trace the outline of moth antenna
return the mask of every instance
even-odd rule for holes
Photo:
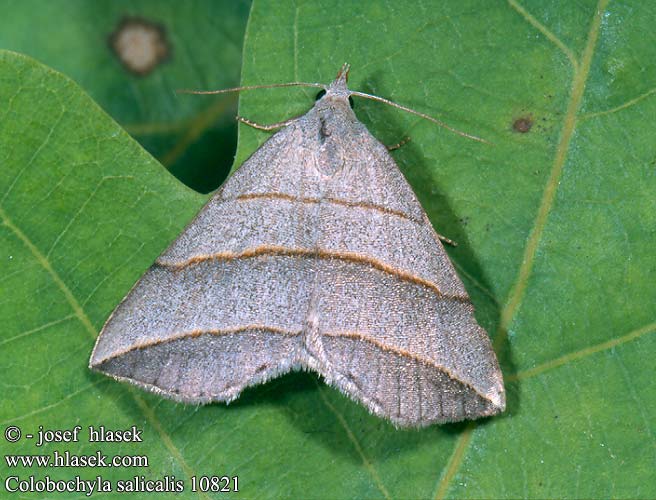
[[[290,82],[286,83],[244,86],[218,90],[206,90],[179,89],[175,92],[182,94],[198,94],[202,95],[215,94],[219,94],[243,91],[244,90],[249,90],[270,88],[289,87],[299,86],[312,87],[327,89],[326,85],[317,83],[299,82]]]
[[[429,115],[417,111],[384,98],[369,94],[356,91],[349,91],[350,95],[353,95],[365,98],[384,103],[423,118],[436,124],[458,135],[472,140],[490,145],[494,144],[482,138],[466,133],[454,128],[439,120]]]

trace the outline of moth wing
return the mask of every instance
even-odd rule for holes
[[[198,402],[234,399],[243,388],[299,366],[310,367],[372,411],[401,425],[417,425],[492,414],[506,404],[500,372],[486,332],[477,325],[467,294],[409,185],[384,147],[359,124],[339,138],[338,149],[330,150],[321,140],[324,123],[311,112],[273,136],[226,183],[134,288],[104,326],[91,359],[91,367],[183,401]]]
[[[501,373],[487,333],[476,322],[471,301],[418,200],[387,150],[363,128],[347,135],[358,145],[348,148],[348,166],[332,178],[316,217],[320,285],[314,313],[318,322],[322,344],[314,367],[331,383],[365,405],[374,413],[390,419],[398,425],[412,426],[474,418],[497,413],[505,408],[505,395]]]
[[[91,368],[171,398],[185,402],[231,401],[246,387],[264,381],[298,366],[302,332],[307,308],[307,287],[314,277],[310,269],[292,268],[284,258],[270,258],[259,253],[267,239],[260,236],[275,233],[278,225],[297,216],[283,207],[274,214],[269,210],[262,210],[262,200],[238,199],[238,194],[253,189],[288,174],[289,155],[297,145],[294,130],[287,128],[268,139],[274,148],[262,147],[233,174],[181,234],[136,284],[106,322],[98,338],[90,360]]]

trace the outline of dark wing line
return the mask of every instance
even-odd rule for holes
[[[401,211],[388,208],[380,205],[369,203],[351,201],[328,197],[324,198],[318,198],[298,197],[282,193],[270,192],[268,193],[249,193],[238,196],[232,199],[236,201],[260,199],[278,199],[306,204],[330,203],[343,206],[367,209],[394,216],[411,221],[419,225],[423,225],[424,221],[415,218]],[[222,197],[222,201],[230,201],[231,199]]]
[[[481,392],[469,383],[458,378],[449,370],[445,367],[428,358],[417,355],[403,349],[385,344],[366,335],[356,332],[327,332],[322,334],[329,337],[342,338],[346,338],[354,340],[358,340],[367,342],[382,350],[417,362],[438,370],[442,372],[455,381],[469,388],[484,400],[489,402],[489,397]]]
[[[458,302],[472,304],[467,295],[450,295],[441,291],[435,283],[384,263],[377,259],[359,254],[348,252],[338,252],[319,250],[312,250],[274,245],[264,245],[250,248],[241,252],[221,252],[195,256],[185,261],[174,263],[159,260],[153,265],[175,270],[181,270],[200,263],[213,260],[226,261],[264,256],[280,256],[304,258],[313,258],[325,260],[333,259],[348,262],[367,265],[372,268],[411,283],[422,285],[432,290],[440,297]]]
[[[240,334],[248,331],[257,330],[263,330],[269,333],[288,336],[298,336],[302,334],[302,331],[295,332],[275,327],[255,324],[232,328],[199,330],[199,329],[177,333],[165,338],[155,339],[135,344],[124,350],[113,353],[109,356],[95,363],[95,367],[110,360],[124,355],[134,351],[148,348],[178,340],[189,338],[195,338],[206,334],[219,336]]]

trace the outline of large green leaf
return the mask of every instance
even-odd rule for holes
[[[460,244],[448,250],[499,353],[509,396],[507,413],[484,421],[401,431],[376,418],[310,374],[292,374],[248,391],[231,406],[185,407],[127,387],[85,369],[95,333],[132,284],[205,200],[181,187],[67,80],[22,57],[4,53],[0,68],[0,315],[2,319],[0,424],[24,430],[95,425],[144,428],[143,444],[54,444],[38,449],[28,440],[3,444],[3,453],[50,453],[67,449],[74,453],[145,454],[151,460],[149,469],[0,469],[0,474],[61,478],[102,476],[113,481],[143,474],[152,480],[171,473],[188,484],[192,475],[237,474],[245,497],[369,498],[484,497],[656,497],[653,471],[656,464],[656,387],[651,360],[656,337],[656,258],[656,142],[648,120],[656,111],[656,46],[648,39],[656,8],[648,2],[479,2],[405,5],[345,2],[279,2],[253,5],[246,35],[242,76],[245,84],[299,80],[329,82],[344,61],[352,63],[350,87],[391,98],[493,142],[493,146],[468,141],[415,117],[369,101],[356,101],[356,113],[375,135],[390,145],[409,135],[413,141],[394,154],[438,230]],[[314,90],[271,90],[242,95],[240,113],[258,122],[274,122],[306,111],[313,102]],[[238,157],[242,161],[267,135],[246,128],[241,130]]]
[[[174,91],[179,88],[215,89],[236,86],[239,81],[243,35],[250,4],[248,0],[117,0],[107,1],[65,0],[53,2],[38,0],[0,0],[0,10],[5,14],[0,21],[0,47],[27,54],[66,74],[82,86],[97,102],[152,154],[175,175],[193,188],[206,192],[215,189],[226,176],[232,163],[237,133],[234,117],[236,110],[236,95],[202,99],[179,98]],[[161,31],[168,54],[147,74],[136,74],[121,63],[111,41],[112,35],[124,27],[126,22],[141,23]]]

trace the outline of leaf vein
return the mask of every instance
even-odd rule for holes
[[[358,440],[348,425],[347,421],[339,411],[329,402],[324,393],[322,388],[316,380],[315,381],[318,387],[318,392],[323,402],[335,416],[353,445],[356,451],[362,460],[363,464],[374,480],[378,488],[386,499],[392,499],[389,493],[372,463],[365,454],[363,449]]]
[[[0,205],[3,205],[5,201],[23,174],[32,164],[46,145],[48,144],[53,133],[65,115],[65,111],[62,111],[61,113],[52,125],[46,136],[41,143],[35,150],[30,158],[16,175],[0,201]]]
[[[33,410],[0,423],[2,426],[19,421],[26,418],[42,413],[60,405],[78,395],[94,387],[107,382],[110,379],[105,379],[89,384],[76,391],[70,392],[66,396],[59,399],[52,403]]]
[[[134,177],[128,176],[106,176],[101,179],[74,215],[70,217],[68,222],[62,231],[58,234],[50,248],[46,253],[45,258],[49,259],[52,253],[61,239],[68,231],[82,213],[88,204],[94,197],[106,180],[115,179],[121,179],[125,178],[130,179]]]
[[[581,120],[585,120],[614,113],[615,113],[633,106],[656,93],[656,87],[655,87],[634,98],[629,100],[622,104],[610,109],[602,111],[586,114],[581,116]]]
[[[507,0],[509,5],[521,15],[525,20],[539,31],[550,41],[555,45],[566,55],[575,71],[579,71],[579,64],[572,50],[568,47],[552,32],[548,29],[515,0]]]
[[[0,342],[0,346],[4,345],[11,342],[38,332],[46,329],[50,327],[66,321],[75,317],[72,313],[68,315],[63,317],[56,320],[51,321],[34,328],[19,333],[15,335]]]
[[[76,316],[93,338],[97,336],[96,330],[70,289],[54,269],[48,259],[25,234],[11,220],[4,210],[0,205],[0,219],[25,245],[40,265],[44,267],[63,294]],[[163,442],[172,455],[176,457],[189,477],[194,475],[177,448],[161,425],[151,408],[129,387],[130,392],[143,413],[159,434]],[[24,418],[32,415],[38,411],[43,411],[56,405],[81,391],[77,391],[51,405],[17,418]]]
[[[585,48],[581,67],[575,72],[568,106],[560,139],[549,178],[545,187],[534,225],[529,236],[516,282],[501,314],[499,329],[500,333],[497,337],[495,344],[499,345],[506,337],[508,328],[523,299],[533,267],[539,243],[546,226],[547,220],[554,202],[559,182],[576,125],[577,114],[584,92],[598,35],[602,15],[608,0],[599,0],[595,15],[592,21],[587,43]]]
[[[610,349],[620,345],[634,340],[644,335],[656,332],[656,322],[654,322],[634,330],[623,336],[573,352],[541,364],[533,368],[518,372],[508,377],[507,381],[515,381],[527,379],[564,365],[570,362],[584,358],[596,353]]]
[[[459,469],[467,450],[472,437],[472,433],[476,426],[475,422],[469,422],[466,428],[458,438],[455,445],[453,454],[451,456],[446,468],[446,471],[438,483],[434,497],[435,500],[441,500],[445,498],[449,486],[452,480]]]
[[[538,245],[545,227],[547,218],[552,206],[572,136],[575,129],[577,114],[582,98],[596,44],[602,17],[609,0],[599,0],[591,23],[581,65],[574,65],[574,75],[570,97],[563,128],[549,179],[545,188],[534,226],[529,236],[516,284],[512,289],[508,300],[501,313],[498,331],[494,343],[496,348],[506,339],[508,327],[523,298],[532,269]],[[473,421],[459,438],[446,472],[439,483],[435,498],[439,499],[444,497],[466,454],[472,431],[478,424]],[[513,0],[508,0],[511,6],[522,8]],[[535,27],[541,29],[539,22]]]

